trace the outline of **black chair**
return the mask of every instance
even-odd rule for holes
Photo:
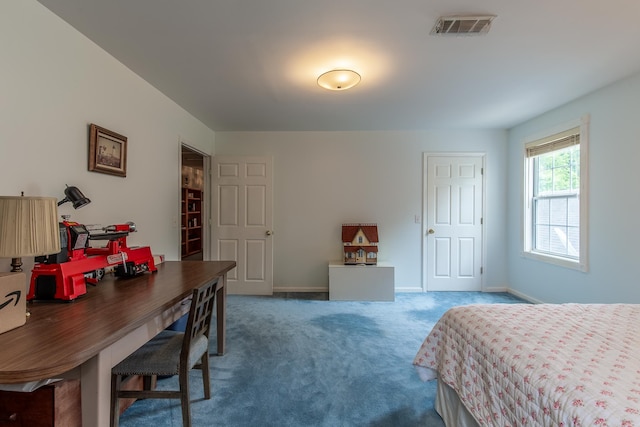
[[[185,332],[164,330],[118,364],[112,368],[111,393],[111,426],[117,427],[119,423],[119,398],[148,398],[181,399],[183,426],[191,427],[189,384],[189,371],[194,368],[202,369],[205,398],[210,400],[209,349],[209,337],[217,284],[217,280],[194,289]],[[179,375],[179,390],[151,390],[152,378],[159,376],[172,376]],[[135,375],[143,376],[143,390],[121,390],[123,378]]]

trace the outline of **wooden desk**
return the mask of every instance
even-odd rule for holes
[[[25,326],[0,334],[0,383],[22,383],[51,378],[81,378],[83,425],[100,427],[109,425],[110,373],[112,367],[188,311],[188,304],[181,304],[191,293],[193,289],[215,279],[219,279],[216,297],[218,354],[224,353],[226,273],[236,266],[235,261],[184,261],[180,262],[165,262],[159,265],[157,273],[148,273],[132,278],[115,278],[108,275],[94,287],[89,285],[86,294],[72,302],[35,302],[28,305],[31,314]]]

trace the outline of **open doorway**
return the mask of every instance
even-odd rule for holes
[[[205,260],[207,233],[205,232],[207,223],[207,198],[205,188],[205,156],[201,153],[183,144],[181,144],[181,164],[182,168],[181,181],[181,256],[183,260]]]

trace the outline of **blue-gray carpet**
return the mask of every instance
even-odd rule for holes
[[[436,382],[421,382],[411,363],[422,342],[439,317],[452,306],[474,303],[517,303],[522,301],[506,293],[437,292],[424,294],[396,293],[396,302],[347,302],[301,299],[286,294],[275,297],[229,296],[227,302],[226,355],[211,357],[212,398],[204,401],[201,372],[193,370],[190,377],[193,426],[278,426],[340,426],[399,427],[419,426],[440,427],[444,425],[434,408]],[[136,401],[121,417],[121,427],[153,426],[162,427],[182,425],[179,400],[153,400]],[[158,381],[158,388],[177,388],[177,376]],[[215,352],[216,344],[213,338],[210,349]]]

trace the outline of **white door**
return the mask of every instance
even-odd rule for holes
[[[273,291],[272,196],[272,159],[267,157],[217,157],[213,157],[212,176],[213,201],[212,248],[213,260],[235,260],[238,266],[227,275],[228,292],[236,294],[271,295]]]
[[[423,209],[425,219],[423,233],[425,253],[424,270],[425,283],[424,288],[428,291],[480,291],[482,287],[481,273],[482,269],[482,247],[483,155],[468,154],[460,155],[434,155],[424,154],[424,167],[425,181],[423,198],[425,205]]]

